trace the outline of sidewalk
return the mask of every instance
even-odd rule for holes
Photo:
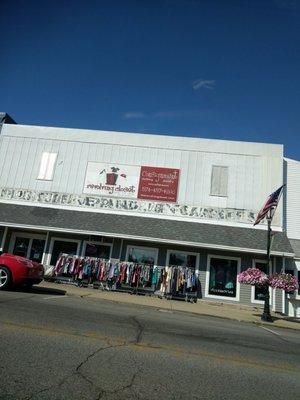
[[[52,290],[61,290],[65,291],[67,295],[93,298],[103,300],[154,307],[161,310],[185,312],[201,315],[211,316],[258,324],[263,325],[300,330],[300,320],[295,319],[283,316],[277,313],[272,313],[274,320],[273,324],[261,321],[262,309],[257,307],[222,303],[223,302],[215,302],[204,300],[200,300],[196,303],[189,303],[181,301],[161,299],[153,296],[149,296],[133,295],[126,293],[115,292],[99,290],[91,288],[83,288],[68,284],[61,284],[44,281],[37,287]]]

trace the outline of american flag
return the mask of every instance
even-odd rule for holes
[[[258,214],[256,219],[254,223],[254,225],[257,225],[258,224],[264,219],[268,212],[270,210],[277,207],[278,204],[283,190],[283,187],[286,185],[282,185],[281,187],[271,194],[270,194],[262,208]]]

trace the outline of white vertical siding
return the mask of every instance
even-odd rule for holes
[[[244,209],[258,212],[267,196],[282,184],[282,146],[240,142],[218,141],[191,138],[165,137],[145,135],[98,132],[64,129],[33,127],[6,125],[2,130],[0,137],[0,186],[5,187],[82,194],[87,164],[89,161],[130,165],[143,165],[176,168],[180,168],[180,178],[178,196],[178,203],[182,204],[200,206]],[[211,174],[213,165],[228,167],[228,197],[210,196]],[[53,180],[49,181],[37,180],[42,151],[54,152],[58,154]],[[273,225],[281,226],[281,205],[276,212]]]
[[[295,239],[300,239],[300,162],[288,159],[285,159],[286,163],[286,228],[288,237]]]

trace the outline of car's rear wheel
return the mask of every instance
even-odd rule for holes
[[[11,283],[11,274],[8,268],[4,267],[5,266],[0,266],[0,290],[7,288]]]

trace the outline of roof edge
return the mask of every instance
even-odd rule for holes
[[[205,243],[190,242],[186,242],[175,240],[166,239],[149,237],[145,237],[133,235],[119,234],[106,232],[81,230],[52,227],[31,225],[21,224],[17,224],[4,222],[0,222],[0,225],[3,226],[19,228],[37,230],[44,230],[54,232],[60,232],[77,234],[92,235],[107,236],[115,238],[126,239],[159,243],[165,243],[191,247],[220,250],[256,254],[261,254],[266,255],[266,251],[259,249],[243,248],[231,246],[220,245]],[[295,257],[295,253],[282,252],[276,251],[271,251],[271,255],[275,256],[279,256],[291,258]]]

